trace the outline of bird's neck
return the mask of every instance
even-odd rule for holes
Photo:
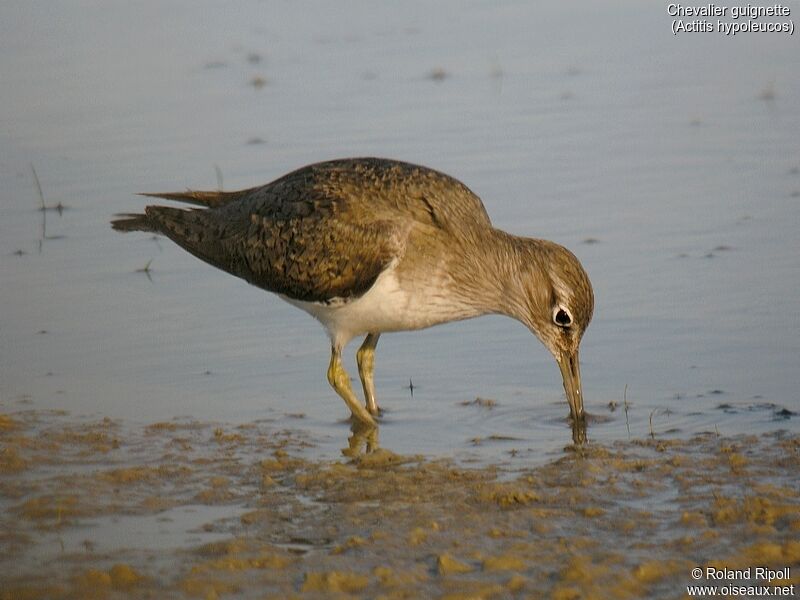
[[[531,289],[541,289],[545,294],[547,275],[543,256],[547,254],[549,242],[515,236],[498,229],[491,229],[483,232],[464,246],[456,264],[451,266],[454,273],[453,284],[454,292],[473,304],[478,314],[502,314],[524,321],[524,317],[530,314],[532,309],[531,302],[536,302],[537,298],[531,298]]]

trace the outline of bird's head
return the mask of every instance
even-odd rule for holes
[[[516,318],[524,323],[541,341],[553,355],[560,369],[566,394],[574,424],[585,423],[585,418],[579,360],[579,347],[582,337],[592,318],[594,303],[593,290],[588,276],[577,258],[567,249],[554,243],[541,240],[528,240],[531,252],[527,252],[527,264],[520,274],[518,281],[522,297],[517,303]]]

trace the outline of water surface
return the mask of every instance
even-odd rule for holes
[[[248,2],[229,10],[214,3],[138,3],[131,7],[88,1],[75,4],[9,3],[0,8],[0,76],[3,82],[0,142],[0,392],[3,411],[59,408],[73,414],[126,419],[143,424],[180,416],[239,424],[268,418],[315,435],[318,456],[335,456],[347,436],[346,409],[327,384],[328,342],[317,322],[279,300],[199,261],[167,241],[142,234],[118,235],[107,225],[115,213],[140,210],[144,202],[135,192],[246,187],[263,183],[305,163],[342,156],[380,155],[426,164],[458,177],[482,197],[497,227],[562,243],[579,255],[595,284],[596,312],[581,351],[587,408],[596,416],[589,437],[602,442],[661,434],[683,437],[708,430],[728,434],[797,430],[800,311],[800,219],[800,80],[797,76],[797,38],[774,34],[673,36],[663,7],[621,1],[601,8],[588,2],[495,5],[482,2],[393,5]],[[380,443],[392,450],[463,459],[541,461],[558,454],[569,439],[559,372],[549,355],[521,325],[504,318],[490,317],[417,332],[382,336],[375,379],[385,414]],[[31,166],[38,174],[47,211],[42,212]],[[492,410],[469,403],[479,397],[496,401]]]

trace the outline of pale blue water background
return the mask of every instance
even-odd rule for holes
[[[343,156],[378,155],[429,165],[459,178],[481,196],[497,227],[566,244],[580,257],[595,283],[596,312],[581,351],[587,410],[601,418],[590,427],[590,439],[606,442],[649,435],[650,415],[657,435],[680,436],[716,429],[723,434],[798,429],[800,366],[800,51],[799,37],[779,34],[672,34],[665,4],[649,2],[382,3],[362,2],[3,2],[0,12],[0,411],[61,407],[72,414],[148,423],[178,416],[231,423],[265,419],[310,432],[317,445],[310,454],[335,458],[347,435],[346,407],[327,385],[328,341],[318,323],[300,311],[145,234],[119,235],[107,225],[114,213],[137,211],[146,203],[134,192],[216,188],[220,172],[225,190],[257,185],[307,163]],[[381,429],[381,443],[392,451],[530,463],[558,454],[570,440],[558,368],[539,342],[515,321],[492,317],[411,333],[382,336],[375,376],[381,403],[388,411]],[[46,240],[30,165],[35,165],[47,205],[66,205],[67,210],[46,212]],[[494,411],[458,405],[479,396],[497,401]],[[515,438],[476,445],[470,440],[493,435]],[[627,422],[622,407],[624,386],[630,404]],[[152,259],[150,277],[137,271]]]

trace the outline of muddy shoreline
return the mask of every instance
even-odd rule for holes
[[[182,420],[135,427],[109,419],[82,421],[59,412],[29,411],[0,415],[0,495],[2,499],[0,546],[0,598],[218,598],[436,597],[451,598],[682,598],[694,567],[790,569],[790,577],[770,584],[797,584],[800,571],[800,436],[782,432],[767,435],[723,437],[710,433],[686,439],[647,439],[566,449],[560,459],[527,468],[521,463],[465,468],[450,461],[399,455],[381,447],[368,454],[322,460],[303,458],[313,441],[301,432],[276,428],[266,423],[238,426]],[[191,524],[175,516],[192,514]]]

